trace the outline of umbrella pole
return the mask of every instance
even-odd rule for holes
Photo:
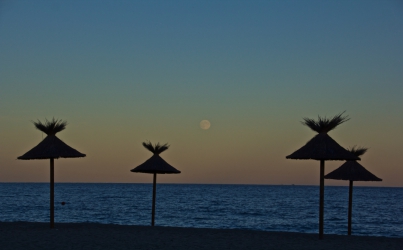
[[[153,193],[152,210],[152,218],[151,225],[154,226],[155,212],[155,208],[156,192],[156,175],[158,174],[154,173],[153,178]]]
[[[324,160],[320,160],[320,199],[319,218],[319,239],[323,239],[323,234],[324,216],[324,174],[325,162]]]
[[[54,228],[54,158],[50,158],[50,228]]]
[[[348,217],[348,235],[351,235],[351,231],[352,215],[352,203],[353,187],[353,182],[354,181],[350,180],[349,187],[349,200]]]

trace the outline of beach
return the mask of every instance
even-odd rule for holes
[[[403,245],[403,238],[396,238],[365,236],[325,235],[324,240],[319,240],[317,234],[278,232],[232,229],[215,229],[193,228],[137,226],[90,223],[56,223],[55,228],[50,230],[48,223],[15,222],[0,222],[0,245],[2,250],[15,249],[67,249],[168,249],[190,249],[194,250],[201,249],[286,249],[335,249],[378,249],[400,249]]]

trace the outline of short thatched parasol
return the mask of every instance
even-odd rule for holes
[[[320,194],[319,217],[319,239],[323,239],[323,229],[324,207],[324,172],[325,160],[358,160],[360,159],[342,147],[328,135],[328,132],[334,129],[339,125],[349,120],[348,116],[343,116],[343,112],[330,119],[325,117],[323,118],[319,116],[317,121],[309,118],[303,118],[302,124],[307,126],[318,134],[302,147],[290,155],[286,156],[287,159],[311,159],[320,161]]]
[[[131,170],[131,172],[148,173],[153,174],[153,193],[152,210],[152,214],[151,225],[154,226],[155,212],[156,188],[156,174],[177,174],[182,173],[169,164],[158,155],[163,152],[169,148],[168,144],[161,145],[158,143],[153,146],[151,142],[143,142],[142,145],[147,149],[153,153],[153,156],[146,161],[142,164],[135,168]]]
[[[377,177],[367,170],[355,160],[350,160],[345,162],[345,163],[335,170],[324,176],[325,179],[345,180],[349,180],[349,198],[348,219],[348,235],[351,235],[352,208],[353,181],[381,181],[383,180]],[[358,157],[364,154],[367,150],[367,148],[361,147],[352,147],[349,151]]]
[[[33,122],[36,128],[41,131],[48,135],[35,147],[23,155],[17,158],[21,160],[46,159],[50,159],[50,227],[54,229],[54,159],[63,158],[72,158],[85,157],[86,155],[81,153],[67,145],[56,136],[56,132],[57,133],[65,129],[67,122],[53,118],[51,121],[46,120],[43,124],[41,121]]]

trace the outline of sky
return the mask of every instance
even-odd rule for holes
[[[75,159],[59,159],[55,161],[55,182],[103,182],[148,183],[152,181],[152,175],[129,172],[152,156],[141,144],[145,141],[168,143],[171,147],[160,156],[183,173],[174,175],[158,175],[158,183],[256,184],[277,185],[319,185],[319,162],[312,160],[289,160],[285,157],[301,147],[316,134],[301,123],[303,118],[331,117],[344,111],[351,119],[328,134],[342,146],[348,148],[356,145],[370,148],[359,163],[384,181],[380,182],[358,182],[354,185],[403,187],[403,169],[403,115],[402,111],[403,79],[403,2],[396,0],[319,1],[314,0],[298,1],[184,1],[21,1],[1,0],[0,6],[0,182],[49,182],[49,160],[16,160],[47,136],[35,128],[32,121],[56,118],[68,121],[67,129],[57,134],[59,139],[88,156]],[[326,174],[342,165],[343,161],[328,161],[325,170]],[[349,185],[346,181],[325,180],[326,185]],[[201,120],[210,120],[210,129],[200,129]]]

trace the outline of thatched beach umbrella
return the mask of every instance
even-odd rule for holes
[[[153,191],[152,210],[152,214],[151,225],[154,226],[155,212],[156,188],[156,174],[177,174],[182,173],[169,164],[158,155],[163,152],[169,148],[168,144],[161,145],[158,143],[153,146],[151,142],[143,142],[142,145],[147,149],[153,153],[153,156],[143,163],[137,167],[131,170],[131,172],[148,173],[153,175]]]
[[[349,197],[348,220],[348,235],[351,235],[352,208],[353,181],[381,181],[383,180],[377,177],[367,170],[360,164],[354,160],[350,160],[345,162],[345,163],[335,170],[324,176],[325,179],[345,180],[349,180]],[[356,148],[352,147],[349,151],[358,157],[364,154],[367,150],[367,148],[361,147]]]
[[[328,135],[328,132],[334,129],[339,125],[349,120],[348,116],[343,116],[344,112],[334,116],[331,120],[325,117],[323,118],[319,116],[317,121],[309,118],[303,118],[302,124],[307,126],[314,131],[318,133],[316,136],[306,143],[307,144],[290,155],[286,156],[287,159],[305,159],[320,160],[320,193],[319,216],[319,239],[323,239],[323,228],[324,206],[324,174],[325,160],[359,160],[359,158],[342,147]]]
[[[39,144],[23,155],[17,158],[21,160],[46,159],[50,159],[50,227],[54,229],[54,159],[63,158],[72,158],[85,157],[86,155],[81,153],[67,145],[56,136],[56,132],[57,133],[65,129],[67,122],[53,118],[51,121],[46,120],[43,124],[39,119],[38,122],[33,122],[37,129],[43,132],[47,135]]]

